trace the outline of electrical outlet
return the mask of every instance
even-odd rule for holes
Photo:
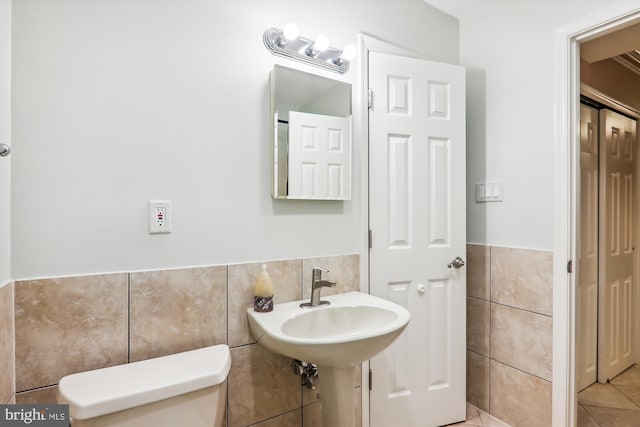
[[[171,201],[149,201],[149,234],[171,233]]]

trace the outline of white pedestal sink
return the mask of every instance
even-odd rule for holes
[[[384,349],[395,340],[404,329],[410,320],[409,312],[403,307],[385,300],[358,291],[324,297],[331,304],[309,308],[300,308],[301,301],[274,305],[274,311],[267,313],[258,313],[252,309],[248,309],[248,320],[252,332],[259,343],[272,351],[290,357],[317,364],[322,386],[321,394],[323,423],[323,427],[350,427],[354,425],[353,400],[355,367]]]

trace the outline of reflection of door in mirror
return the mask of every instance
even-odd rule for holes
[[[289,111],[289,140],[288,179],[289,185],[288,198],[344,200],[350,198],[351,179],[351,160],[349,119],[348,118]]]
[[[271,116],[272,197],[282,199],[349,200],[351,196],[351,85],[342,81],[327,78],[276,65],[271,75]],[[295,142],[297,147],[290,147]]]

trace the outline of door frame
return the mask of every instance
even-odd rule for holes
[[[579,128],[580,62],[579,47],[580,43],[599,37],[626,26],[640,22],[640,6],[627,1],[607,6],[599,11],[572,22],[557,30],[554,35],[554,76],[553,81],[554,103],[554,183],[554,203],[553,317],[552,421],[554,427],[575,426],[577,417],[577,399],[575,374],[576,322],[576,275],[568,272],[568,263],[577,261],[577,222],[579,186]]]

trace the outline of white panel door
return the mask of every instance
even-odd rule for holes
[[[598,131],[599,125],[598,110],[581,104],[580,131],[580,215],[579,252],[577,292],[577,319],[576,332],[577,340],[576,363],[577,391],[582,390],[596,381],[597,369],[597,354],[598,278],[598,148]]]
[[[369,83],[373,93],[373,105],[369,115],[370,143],[370,225],[372,232],[372,247],[370,253],[370,290],[372,294],[399,303],[411,312],[411,320],[406,330],[389,348],[371,360],[372,377],[370,399],[370,418],[372,427],[423,427],[444,425],[465,419],[466,343],[466,267],[446,267],[457,257],[464,257],[466,250],[465,175],[465,72],[463,67],[380,53],[369,53]]]
[[[289,141],[288,198],[345,200],[351,198],[351,160],[350,127],[348,118],[289,111]]]
[[[617,113],[605,109],[600,111],[600,224],[599,299],[599,332],[598,381],[603,383],[612,378],[634,363],[632,347],[632,301],[634,289],[633,271],[634,233],[634,159],[636,152],[636,122]]]

